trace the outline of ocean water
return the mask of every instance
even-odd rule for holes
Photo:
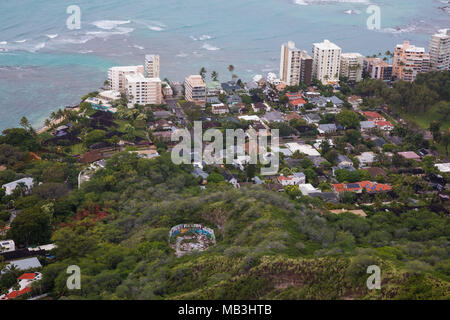
[[[144,54],[155,53],[161,55],[161,77],[182,81],[186,75],[195,74],[204,66],[208,71],[218,71],[221,81],[232,78],[226,67],[233,63],[236,75],[247,80],[257,74],[265,75],[269,72],[278,72],[280,44],[289,40],[295,40],[297,47],[310,51],[313,43],[328,39],[336,43],[346,52],[359,52],[366,55],[393,50],[394,46],[404,40],[410,40],[417,45],[427,47],[430,35],[440,28],[450,27],[449,1],[440,0],[215,0],[17,0],[11,1],[1,0],[0,5],[0,130],[17,125],[22,116],[27,116],[35,126],[40,126],[50,112],[66,105],[78,103],[81,96],[100,87],[107,76],[107,69],[114,65],[142,64]],[[381,8],[381,30],[367,30],[366,21],[369,16],[366,10],[371,3]],[[66,27],[66,21],[70,15],[66,11],[69,5],[78,5],[81,10],[81,30],[71,30]]]

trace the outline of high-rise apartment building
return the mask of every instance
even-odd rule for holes
[[[136,104],[144,105],[149,104],[162,104],[162,86],[160,78],[145,78],[142,74],[138,73],[136,74],[131,74],[126,76],[126,93],[130,101],[133,105]]]
[[[111,90],[120,91],[118,92],[125,93],[126,91],[126,75],[135,75],[139,74],[143,76],[144,74],[144,66],[140,65],[138,66],[125,66],[113,67],[108,70],[108,80]]]
[[[409,41],[404,41],[404,43],[397,45],[394,52],[393,71],[393,76],[397,79],[407,81],[414,81],[419,73],[426,72],[430,71],[430,55],[426,53],[424,47],[417,47],[409,43]]]
[[[446,70],[450,70],[450,29],[442,29],[432,36],[430,42],[429,51],[430,57],[431,69],[435,71]]]
[[[364,63],[364,57],[359,53],[341,53],[340,71],[340,75],[347,78],[350,81],[358,82],[362,80],[362,74]]]
[[[383,80],[384,81],[391,81],[392,79],[392,72],[393,66],[388,63],[384,61],[380,58],[366,58],[364,62],[364,70],[369,74],[370,78]]]
[[[145,58],[145,76],[148,78],[160,78],[160,59],[159,55],[146,55]]]
[[[319,43],[314,43],[312,51],[313,55],[313,65],[312,70],[313,78],[317,79],[324,84],[332,83],[339,81],[340,66],[341,52],[341,48],[336,45],[328,40],[324,40],[323,42]]]
[[[296,48],[294,42],[290,41],[281,46],[280,65],[280,80],[286,84],[290,86],[294,86],[299,85],[300,82],[304,83],[308,85],[311,83],[312,65],[312,59],[306,52]]]
[[[204,105],[206,102],[206,87],[205,83],[200,75],[192,75],[190,76],[185,78],[185,97],[187,101],[193,102],[200,105]]]

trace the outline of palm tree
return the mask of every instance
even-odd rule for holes
[[[62,109],[58,109],[56,113],[57,119],[60,119],[64,117],[64,111]]]
[[[199,73],[202,77],[204,79],[207,72],[207,70],[203,67],[202,67],[199,72]]]
[[[232,72],[236,69],[235,68],[234,66],[230,64],[228,67],[228,71],[231,73],[234,73]]]
[[[46,118],[48,119],[45,119],[44,124],[48,129],[51,125],[51,123],[50,119]]]
[[[56,120],[57,118],[57,116],[55,112],[51,112],[50,117],[51,120]]]
[[[211,75],[211,79],[214,81],[218,81],[218,73],[216,71],[212,71]]]
[[[29,129],[30,128],[30,124],[28,119],[24,116],[25,117],[22,117],[20,121],[20,125],[25,129]]]

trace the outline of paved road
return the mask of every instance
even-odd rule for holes
[[[181,122],[181,123],[183,126],[187,126],[188,122],[187,118],[183,110],[179,105],[178,103],[178,99],[166,99],[166,102],[170,109],[177,117]]]

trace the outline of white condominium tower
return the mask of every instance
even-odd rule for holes
[[[431,66],[432,70],[438,71],[443,70],[450,70],[450,29],[442,29],[432,36],[430,42],[429,50]]]
[[[144,105],[149,104],[162,104],[162,87],[161,80],[158,78],[145,78],[142,74],[138,73],[136,74],[131,74],[126,76],[126,93],[130,101],[133,105],[136,104]]]
[[[317,79],[323,83],[321,84],[327,84],[330,82],[336,82],[339,80],[340,64],[341,52],[341,48],[336,45],[328,40],[324,40],[324,42],[318,43],[314,43],[312,52],[313,54],[313,65],[312,70],[313,78]]]
[[[159,55],[146,55],[145,58],[145,76],[149,78],[160,78],[160,59]]]
[[[362,74],[364,62],[364,56],[359,53],[342,53],[341,56],[340,71],[340,75],[347,78],[350,81],[358,82],[362,80]]]
[[[144,66],[140,65],[138,66],[127,66],[113,67],[108,70],[108,79],[111,91],[112,90],[118,91],[124,94],[126,90],[125,83],[126,79],[124,78],[128,75],[134,75],[139,74],[144,75]]]
[[[294,42],[290,41],[281,46],[280,65],[280,80],[286,84],[290,86],[295,86],[302,82],[309,85],[311,82],[311,77],[312,59],[306,52],[296,48]]]
[[[200,105],[204,105],[206,102],[206,86],[201,76],[199,75],[192,75],[190,76],[185,78],[185,97],[187,101],[193,102]]]

